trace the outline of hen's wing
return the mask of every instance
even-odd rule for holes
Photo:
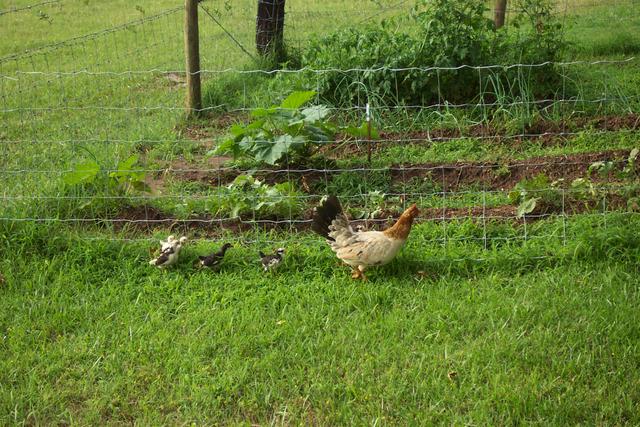
[[[175,249],[173,247],[169,247],[162,251],[162,253],[158,257],[150,262],[150,264],[157,266],[159,266],[163,265],[169,261],[171,255],[175,253]]]
[[[343,227],[334,231],[335,235],[335,241],[330,243],[333,250],[339,258],[349,265],[356,266],[372,266],[385,264],[393,259],[405,241],[389,238],[384,233],[377,231],[355,232],[349,227]]]

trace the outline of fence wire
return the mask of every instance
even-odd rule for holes
[[[222,238],[238,242],[282,243],[295,231],[297,244],[319,242],[308,233],[312,210],[326,193],[338,194],[355,225],[379,230],[391,224],[408,204],[416,202],[422,211],[417,221],[424,231],[414,244],[447,245],[472,244],[484,249],[510,244],[555,240],[564,244],[571,239],[575,218],[634,218],[640,193],[632,146],[640,128],[638,90],[627,91],[617,72],[640,69],[640,61],[631,55],[613,59],[443,67],[422,64],[412,67],[372,67],[261,69],[246,66],[247,52],[254,49],[255,4],[241,1],[228,12],[207,0],[202,4],[215,19],[201,15],[202,76],[206,89],[226,80],[239,95],[237,104],[211,96],[203,110],[205,119],[185,122],[182,5],[146,14],[142,17],[53,43],[32,45],[0,56],[0,179],[2,183],[0,221],[12,223],[46,223],[82,230],[84,238],[155,243],[156,235],[178,230],[212,242]],[[360,126],[370,111],[378,137],[338,135],[330,141],[309,139],[321,146],[311,166],[291,163],[288,149],[283,163],[269,168],[209,152],[228,139],[231,126],[248,122],[254,109],[278,104],[286,94],[273,90],[267,100],[253,95],[255,79],[264,78],[275,84],[283,76],[312,76],[311,81],[330,74],[363,76],[358,84],[366,88],[350,105],[326,106],[331,118]],[[400,102],[397,92],[387,99],[372,93],[364,76],[413,72],[421,79],[433,73],[477,72],[481,73],[527,72],[548,66],[560,71],[562,91],[547,97],[533,97],[527,88],[511,88],[501,97],[484,89],[469,101],[447,100],[437,82],[435,102]],[[336,26],[349,22],[374,22],[382,18],[409,13],[413,1],[390,2],[377,6],[361,1],[344,6],[344,10],[323,10],[320,3],[287,3],[286,42],[299,47],[309,39],[304,26],[322,34],[327,18]],[[554,12],[568,17],[603,5],[563,1]],[[51,1],[0,10],[0,22],[58,2]],[[587,139],[608,141],[599,153],[585,153],[580,141]],[[457,159],[456,149],[468,156],[483,151],[491,161]],[[635,7],[634,1],[619,1],[617,6]],[[584,72],[591,76],[589,83],[578,78]],[[310,105],[324,104],[320,95]],[[514,161],[510,151],[525,158]],[[521,12],[511,7],[507,16]],[[472,255],[465,260],[483,260]]]

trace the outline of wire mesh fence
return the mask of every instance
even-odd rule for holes
[[[114,26],[101,26],[51,43],[21,42],[18,26],[33,19],[45,35],[50,27],[72,25],[65,13],[70,10],[99,13],[76,2],[62,0],[29,4],[18,1],[2,9],[0,17],[14,27],[5,35],[15,37],[13,50],[5,44],[0,52],[0,140],[2,195],[0,220],[13,223],[42,222],[83,229],[87,238],[146,240],[169,229],[181,229],[204,239],[216,239],[223,235],[239,241],[282,241],[288,233],[308,230],[313,208],[325,194],[338,194],[355,223],[367,228],[384,228],[411,202],[420,206],[421,243],[449,245],[467,241],[486,249],[507,242],[511,244],[550,239],[568,241],[574,217],[627,217],[635,215],[639,191],[633,146],[640,124],[637,87],[624,80],[640,68],[639,60],[631,55],[534,63],[440,66],[419,63],[412,67],[345,67],[320,69],[297,64],[288,68],[255,68],[255,1],[202,2],[200,19],[201,71],[205,89],[204,118],[186,121],[182,4],[166,1],[128,9]],[[308,106],[326,105],[327,116],[336,123],[360,126],[371,113],[375,136],[337,131],[331,140],[309,139],[315,148],[305,164],[286,149],[277,165],[258,164],[210,151],[229,139],[229,130],[255,118],[256,110],[279,104],[292,90],[288,76],[304,79],[308,91],[319,87],[327,76],[337,76],[360,87],[348,104],[330,104],[318,91]],[[362,1],[333,3],[289,1],[286,8],[285,44],[292,50],[302,50],[310,39],[336,29],[411,14],[413,1]],[[433,94],[426,102],[402,102],[397,85],[380,94],[367,85],[378,75],[405,76],[409,71],[416,80],[434,79]],[[497,86],[503,72],[526,76],[541,67],[558,73],[556,92],[533,97],[531,87]],[[466,100],[450,100],[441,86],[442,75],[477,75],[478,94]],[[567,21],[583,13],[605,11],[609,4],[559,1],[553,11]],[[620,19],[637,9],[637,1],[614,1]],[[592,154],[580,146],[587,141],[601,150]],[[297,241],[318,241],[304,232]],[[519,10],[508,9],[508,18]]]

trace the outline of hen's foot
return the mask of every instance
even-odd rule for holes
[[[355,269],[353,272],[351,277],[354,279],[361,279],[362,281],[366,281],[368,280],[361,269]]]

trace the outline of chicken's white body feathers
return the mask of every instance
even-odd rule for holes
[[[403,246],[407,239],[396,239],[388,237],[384,232],[378,231],[354,231],[344,216],[340,216],[333,220],[330,228],[329,237],[333,238],[333,241],[329,240],[328,242],[338,258],[354,268],[359,268],[362,270],[367,267],[386,264],[394,258]]]

